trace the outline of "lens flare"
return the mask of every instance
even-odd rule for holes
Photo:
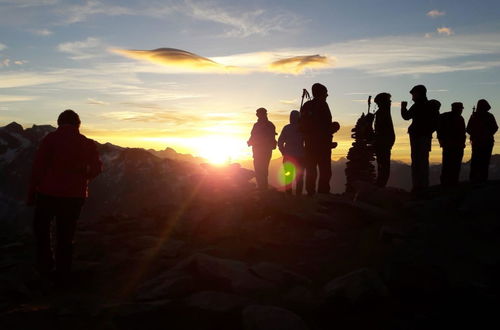
[[[293,162],[289,161],[285,161],[282,166],[278,172],[278,181],[280,185],[281,186],[285,187],[289,187],[296,179],[297,170],[296,166]]]

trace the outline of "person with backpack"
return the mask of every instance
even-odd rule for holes
[[[421,194],[429,187],[429,155],[431,148],[432,134],[437,129],[439,113],[440,102],[436,100],[427,100],[427,88],[423,85],[416,85],[410,91],[414,104],[407,110],[407,102],[401,102],[401,115],[404,120],[413,120],[408,129],[411,149],[411,163],[412,185],[412,192],[416,194]]]
[[[268,189],[268,170],[273,150],[276,149],[277,143],[275,136],[277,135],[275,126],[272,122],[268,120],[267,111],[265,108],[260,108],[256,110],[257,121],[253,126],[250,138],[247,142],[248,146],[252,147],[255,175],[258,189],[264,191]]]
[[[377,177],[375,182],[378,187],[385,187],[390,176],[391,150],[395,142],[395,135],[393,123],[391,115],[391,95],[388,93],[379,93],[374,100],[378,107],[378,109],[375,113],[374,130],[375,152],[377,163]]]
[[[326,100],[328,96],[328,90],[323,84],[315,83],[312,88],[313,99],[306,102],[302,107],[300,111],[300,127],[304,137],[305,145],[306,183],[307,194],[312,197],[316,192],[326,194],[330,193],[330,180],[332,175],[331,164],[332,134],[332,117],[330,109]],[[316,188],[316,181],[318,174],[319,169],[319,177],[317,189]]]
[[[57,121],[58,128],[44,137],[39,146],[34,160],[28,194],[27,205],[35,205],[34,219],[33,223],[37,258],[37,268],[43,280],[50,280],[50,276],[55,267],[55,285],[68,285],[72,262],[73,242],[77,222],[83,205],[88,194],[88,183],[101,172],[102,166],[95,142],[80,134],[79,129],[81,123],[78,114],[68,109],[60,114]],[[56,237],[55,261],[52,250],[52,238],[50,233],[51,223],[55,217]]]
[[[302,195],[304,172],[304,140],[303,135],[299,128],[300,112],[294,109],[290,114],[290,123],[285,126],[284,127],[278,139],[278,147],[283,156],[283,163],[285,178],[286,193],[293,194],[293,185],[295,182],[295,191],[296,195]]]
[[[451,111],[443,113],[439,117],[439,121],[437,131],[437,137],[442,150],[442,166],[440,180],[441,185],[446,186],[454,186],[458,184],[461,167],[464,151],[466,138],[465,129],[465,122],[462,116],[463,106],[462,102],[456,102],[451,104]]]
[[[494,144],[494,134],[497,132],[498,128],[494,115],[489,112],[491,108],[490,104],[484,99],[482,99],[477,102],[477,106],[475,112],[473,112],[468,122],[466,130],[470,137],[472,148],[470,180],[476,182],[484,182],[488,180],[489,165]]]

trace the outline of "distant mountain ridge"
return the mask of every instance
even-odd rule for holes
[[[179,154],[170,147],[162,151],[148,150],[140,148],[125,148],[108,143],[102,144],[96,143],[103,165],[103,172],[90,183],[90,192],[82,217],[93,218],[100,215],[113,213],[134,214],[151,208],[166,207],[173,204],[182,203],[187,191],[201,182],[205,184],[204,189],[209,189],[204,178],[208,176],[217,178],[220,182],[227,182],[226,188],[230,188],[231,184],[245,185],[254,173],[235,165],[228,166],[228,171],[215,171],[209,164],[202,164],[202,159],[187,155]],[[57,128],[47,125],[35,125],[26,129],[14,122],[0,128],[0,219],[26,218],[25,212],[29,212],[24,203],[34,155],[42,138]]]

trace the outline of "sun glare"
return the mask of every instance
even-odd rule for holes
[[[198,151],[197,154],[211,163],[219,165],[231,163],[248,157],[248,150],[245,141],[228,136],[208,136],[204,137],[200,137],[197,147]]]

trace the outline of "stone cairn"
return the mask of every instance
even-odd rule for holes
[[[374,118],[374,114],[369,112],[365,115],[363,112],[361,116],[357,121],[355,127],[350,131],[354,132],[350,135],[354,140],[351,147],[348,152],[345,172],[346,176],[346,193],[356,193],[355,182],[362,182],[373,183],[375,179],[375,167],[371,162],[375,160],[374,155],[374,132],[372,126]]]

